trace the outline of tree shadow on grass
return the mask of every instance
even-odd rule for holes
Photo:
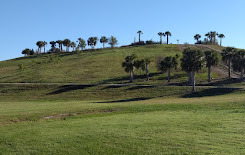
[[[59,89],[53,92],[46,94],[49,95],[54,95],[63,93],[76,90],[85,89],[93,86],[95,85],[66,85],[64,86],[60,86]]]
[[[221,86],[226,85],[239,83],[244,82],[240,79],[234,78],[229,78],[221,80],[217,81],[214,81],[210,83],[204,84],[202,85],[205,86]]]
[[[96,102],[97,103],[122,103],[126,102],[139,101],[148,100],[153,98],[145,97],[139,97],[141,98],[136,98],[121,100],[110,101]]]
[[[182,97],[185,98],[190,98],[203,97],[212,96],[223,95],[228,94],[239,91],[240,90],[242,89],[240,88],[209,88],[211,89],[207,89],[196,92],[191,92],[193,93],[183,95]]]
[[[148,88],[154,88],[156,86],[136,86],[134,87],[129,88],[126,90],[136,90]]]
[[[124,87],[126,86],[122,85],[110,85],[112,86],[107,86],[101,89],[102,90],[108,89],[112,89]]]

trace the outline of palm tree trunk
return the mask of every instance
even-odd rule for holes
[[[220,39],[220,46],[222,46],[222,39]]]
[[[61,53],[63,51],[62,44],[61,45]]]
[[[75,51],[75,47],[73,45],[73,51]]]
[[[211,82],[211,67],[208,67],[208,82]]]
[[[167,45],[168,43],[168,39],[169,39],[167,34]]]
[[[140,41],[140,32],[139,34],[139,43]]]
[[[162,36],[160,36],[160,44],[162,44]]]
[[[188,84],[191,85],[192,83],[192,76],[191,72],[188,72]]]
[[[193,71],[192,74],[192,92],[196,91],[195,90],[195,71]]]
[[[244,76],[244,67],[242,65],[241,70],[241,80],[243,80]]]
[[[168,68],[168,84],[170,81],[170,68]]]
[[[45,44],[44,46],[44,54],[45,52]]]
[[[149,81],[149,74],[148,67],[148,63],[146,63],[146,80]]]
[[[231,60],[229,58],[228,63],[228,76],[230,79],[231,75]]]
[[[103,48],[105,48],[105,42],[103,42]]]
[[[133,82],[134,74],[133,70],[131,70],[130,73],[130,83],[132,83]]]

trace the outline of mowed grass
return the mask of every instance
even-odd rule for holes
[[[119,87],[104,85],[66,91],[59,91],[62,86],[50,85],[42,86],[38,85],[15,85],[7,86],[1,86],[0,117],[0,153],[3,154],[17,153],[22,154],[245,154],[245,142],[244,138],[245,132],[245,102],[244,97],[245,93],[244,89],[229,89],[209,87],[198,88],[197,93],[190,93],[191,88],[187,87],[172,87],[168,86],[150,87],[136,89],[135,86],[123,86]],[[66,96],[66,100],[58,99],[62,96]],[[23,89],[21,94],[18,90]],[[60,93],[52,94],[55,91]],[[51,93],[50,95],[43,95]]]
[[[135,71],[135,82],[142,83],[153,83],[167,84],[167,74],[161,74],[156,67],[156,60],[158,57],[173,56],[177,54],[182,55],[182,48],[176,45],[148,45],[146,46],[132,47],[108,49],[103,49],[81,53],[72,53],[50,54],[43,54],[35,56],[24,57],[6,61],[0,62],[0,82],[4,83],[15,82],[19,82],[52,83],[98,83],[123,83],[128,82],[129,74],[125,72],[121,65],[127,55],[132,54],[136,54],[140,60],[141,59],[148,57],[153,60],[149,67],[151,81],[147,82],[145,80],[144,71],[138,70]],[[177,71],[172,71],[171,76],[172,82],[187,82],[187,74],[180,69]],[[197,81],[207,81],[207,69],[202,69],[197,76]],[[212,77],[216,79],[220,78],[219,74],[213,71]],[[19,65],[23,65],[24,69],[19,69]]]

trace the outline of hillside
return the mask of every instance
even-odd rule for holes
[[[177,53],[181,54],[186,45],[146,45],[148,46],[130,47],[107,49],[102,49],[88,52],[80,53],[41,54],[41,55],[17,58],[16,59],[0,62],[0,83],[72,83],[80,83],[84,84],[97,83],[124,83],[128,82],[128,73],[125,72],[121,65],[125,57],[130,54],[135,54],[140,58],[151,57],[153,60],[149,67],[150,75],[150,81],[146,84],[167,84],[167,74],[161,74],[156,68],[156,58],[173,55]],[[179,69],[177,72],[172,72],[171,75],[172,83],[179,83],[177,84],[185,83],[187,79],[187,74]],[[219,68],[212,71],[212,77],[217,80],[225,77],[226,75],[225,71]],[[145,80],[144,71],[136,70],[135,75],[135,83],[146,83]],[[197,83],[205,83],[207,78],[206,67],[202,71],[197,74]],[[203,46],[204,47],[196,46],[202,49],[209,49],[209,47]],[[219,49],[220,51],[220,47],[211,47]]]

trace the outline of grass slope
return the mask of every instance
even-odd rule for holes
[[[147,83],[166,83],[167,78],[167,74],[161,74],[157,71],[155,62],[157,57],[162,56],[168,56],[182,53],[182,48],[176,45],[146,45],[148,46],[131,47],[123,48],[105,49],[97,50],[92,52],[80,53],[79,54],[73,53],[51,54],[44,54],[36,56],[24,57],[2,62],[0,62],[0,82],[6,83],[7,82],[44,82],[52,83],[50,82],[67,83],[124,83],[128,81],[129,74],[124,72],[124,70],[121,65],[127,55],[135,53],[140,58],[150,57],[155,61],[149,65],[151,81]],[[186,82],[187,78],[186,73],[180,70],[172,73],[172,82]],[[141,83],[145,83],[144,71],[136,71],[136,82]],[[198,81],[207,81],[207,76],[206,69],[203,69],[197,76]],[[221,78],[217,73],[213,72],[213,77],[216,78]],[[18,65],[23,64],[24,69],[20,71]]]

